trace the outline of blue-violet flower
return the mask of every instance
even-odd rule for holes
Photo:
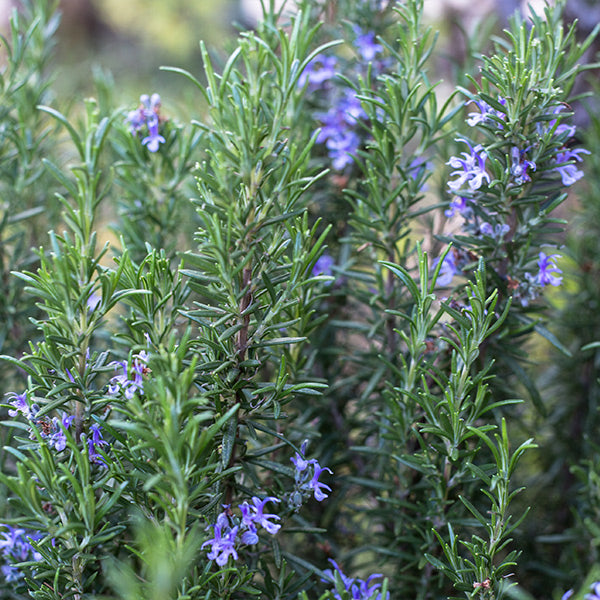
[[[537,279],[540,286],[545,287],[546,285],[559,286],[562,281],[562,277],[558,277],[555,273],[563,273],[556,265],[555,260],[561,257],[558,255],[547,256],[544,252],[540,252],[538,262],[539,271]]]
[[[446,163],[455,169],[450,176],[457,176],[456,180],[448,182],[448,186],[451,191],[458,194],[460,189],[467,183],[471,192],[478,190],[486,180],[489,184],[491,180],[485,169],[485,163],[487,155],[481,144],[479,144],[474,147],[465,139],[456,140],[465,143],[469,148],[470,152],[463,152],[462,155],[465,158],[453,157]]]

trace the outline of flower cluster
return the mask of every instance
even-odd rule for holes
[[[128,361],[114,361],[109,365],[115,367],[115,369],[121,369],[121,374],[115,376],[109,381],[108,394],[115,395],[122,391],[127,399],[131,399],[136,392],[143,393],[143,376],[150,371],[147,366],[148,354],[142,350],[139,354],[135,355],[130,368]]]
[[[9,403],[13,408],[8,410],[9,417],[15,417],[21,415],[29,421],[30,429],[30,439],[36,439],[33,429],[35,428],[46,442],[50,448],[54,448],[58,452],[64,451],[67,441],[65,432],[70,426],[75,416],[64,414],[60,419],[57,417],[50,418],[45,415],[38,417],[39,407],[36,403],[29,404],[25,393],[21,394],[9,393],[12,399]]]
[[[381,588],[381,583],[370,583],[375,579],[383,576],[380,574],[374,574],[370,576],[365,580],[357,578],[350,578],[345,575],[337,563],[332,558],[328,561],[333,565],[334,569],[328,569],[323,572],[329,582],[335,583],[335,573],[338,574],[344,586],[346,591],[350,592],[350,597],[354,600],[387,600],[389,597],[389,591],[386,594],[384,599],[381,594],[376,592]],[[330,591],[337,600],[342,600],[340,595],[334,588]]]
[[[104,440],[101,431],[101,425],[95,423],[90,426],[87,442],[88,446],[88,455],[91,462],[97,463],[105,467],[107,466],[103,456],[97,451],[103,446],[108,445],[108,441]]]
[[[57,452],[61,452],[66,448],[67,440],[65,433],[70,427],[74,419],[73,415],[63,414],[62,418],[54,417],[50,418],[44,415],[38,418],[39,408],[37,404],[29,404],[25,393],[21,394],[10,393],[11,399],[8,404],[14,408],[8,410],[9,416],[14,418],[21,415],[30,422],[30,439],[37,439],[33,429],[37,430],[46,443]],[[103,438],[100,424],[93,423],[89,429],[87,442],[90,461],[106,466],[103,456],[98,452],[99,448],[108,444]]]
[[[332,160],[332,166],[339,172],[352,163],[353,157],[360,145],[360,135],[353,129],[361,119],[366,116],[353,90],[345,90],[326,113],[318,113],[317,116],[322,123],[322,127],[317,137],[317,143],[324,143]]]
[[[487,165],[492,146],[487,149],[481,144],[473,144],[467,139],[459,137],[458,142],[466,145],[469,150],[450,158],[447,164],[453,168],[447,186],[452,197],[445,215],[449,218],[459,215],[463,218],[463,232],[482,241],[486,247],[493,248],[514,240],[520,230],[509,227],[507,213],[502,210],[493,210],[487,202],[488,186],[496,185],[498,181],[493,181]],[[496,164],[506,163],[506,169],[503,181],[507,189],[519,194],[519,188],[527,184],[535,185],[534,174],[539,171],[536,180],[557,172],[563,185],[570,185],[581,178],[583,174],[576,165],[587,151],[582,149],[571,149],[566,146],[575,134],[575,126],[559,123],[558,116],[564,107],[560,104],[545,112],[535,126],[532,137],[520,147],[516,145],[509,147],[505,160],[495,151]],[[539,295],[540,290],[547,285],[557,286],[561,284],[560,270],[555,262],[560,256],[541,253],[537,257],[537,273],[520,272],[517,279],[507,278],[511,290],[515,290],[514,297],[525,307]],[[480,112],[470,112],[467,122],[470,126],[483,125],[490,135],[504,139],[508,125],[507,115],[502,109],[508,104],[504,98],[498,97],[497,102],[488,98],[490,103],[480,99],[474,101]],[[454,256],[451,252],[444,261],[438,281],[439,285],[448,285],[459,269]],[[539,145],[544,141],[558,148],[541,169],[531,157],[540,154]]]
[[[460,138],[456,140],[468,144],[469,152],[462,152],[463,158],[453,157],[446,163],[455,169],[450,176],[457,176],[456,180],[448,182],[449,189],[456,194],[459,194],[466,184],[470,191],[474,192],[480,189],[484,182],[490,183],[490,175],[486,172],[485,163],[487,158],[487,154],[484,150],[482,145],[479,144],[473,147],[466,139]]]
[[[257,526],[263,527],[270,535],[275,535],[282,525],[272,522],[280,519],[277,515],[263,512],[266,502],[280,503],[279,499],[274,497],[267,497],[262,500],[257,497],[252,497],[252,503],[243,502],[239,507],[241,518],[234,518],[229,506],[224,506],[225,510],[218,516],[216,523],[212,525],[214,536],[202,544],[202,548],[210,546],[210,551],[207,556],[210,560],[214,560],[220,567],[226,565],[231,556],[235,561],[239,558],[238,549],[241,544],[247,546],[256,544],[259,540]]]
[[[0,555],[5,563],[0,566],[0,570],[6,582],[10,583],[20,579],[24,576],[19,569],[13,565],[28,561],[38,561],[42,558],[40,553],[33,548],[30,541],[39,541],[43,536],[38,533],[28,533],[25,529],[15,528],[8,525],[0,525],[6,531],[0,531]]]
[[[451,157],[447,164],[454,169],[450,176],[456,178],[448,182],[448,189],[454,197],[451,201],[445,216],[450,217],[458,212],[468,222],[473,213],[469,206],[470,202],[476,201],[477,195],[483,185],[491,183],[491,178],[486,168],[487,152],[481,144],[473,145],[464,137],[456,140],[467,145],[469,151],[457,156]],[[569,149],[566,144],[575,134],[575,126],[557,123],[557,119],[551,119],[543,125],[537,124],[537,136],[540,140],[546,135],[552,135],[556,140],[564,141],[564,145],[551,161],[552,167],[548,170],[556,172],[560,175],[563,185],[569,186],[584,175],[574,163],[583,161],[581,155],[589,152],[583,149]],[[510,182],[513,186],[521,186],[532,181],[532,174],[537,168],[536,163],[528,158],[532,151],[531,145],[524,148],[513,146],[510,151],[507,169]],[[500,133],[505,129],[506,114],[482,100],[475,100],[479,113],[471,112],[466,122],[471,126],[485,124]],[[563,106],[553,108],[551,115],[559,114]],[[498,100],[499,106],[505,106],[506,100],[500,96]],[[470,224],[469,230],[473,232],[474,227]]]
[[[367,117],[353,88],[333,86],[333,80],[338,71],[338,57],[319,55],[310,62],[301,74],[298,83],[299,87],[310,92],[321,90],[325,96],[324,102],[328,110],[316,112],[316,117],[322,124],[316,141],[325,145],[335,170],[340,171],[353,163],[353,156],[361,145],[361,136],[358,130],[360,123]],[[383,61],[377,60],[377,56],[383,52],[383,46],[377,42],[373,32],[364,32],[356,26],[353,31],[355,37],[354,47],[361,60],[359,68],[364,68],[365,63],[372,63],[373,72],[380,72],[384,66]],[[349,69],[343,68],[345,75]]]
[[[327,485],[319,481],[319,478],[324,471],[334,474],[328,467],[321,467],[316,459],[307,460],[305,456],[308,440],[305,440],[302,445],[300,453],[296,452],[294,457],[290,459],[295,467],[295,487],[292,495],[294,508],[299,508],[303,498],[312,495],[317,501],[321,501],[329,496],[323,490],[331,492],[331,488]]]
[[[151,97],[144,93],[140,98],[140,105],[136,110],[130,111],[125,121],[130,125],[131,132],[135,135],[146,126],[148,135],[142,139],[142,144],[147,146],[148,150],[153,153],[158,151],[160,143],[165,143],[165,138],[159,132],[159,126],[160,120],[159,111],[161,103],[160,96],[155,93]]]
[[[522,306],[528,306],[530,302],[537,298],[541,289],[546,286],[550,285],[555,287],[561,285],[563,279],[558,275],[563,272],[556,265],[555,261],[561,257],[558,254],[548,255],[541,251],[537,261],[538,271],[534,276],[530,273],[525,273],[523,281],[520,284],[514,295],[515,299],[519,300]]]

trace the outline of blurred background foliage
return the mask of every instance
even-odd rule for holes
[[[175,65],[197,74],[202,70],[198,40],[203,40],[214,56],[225,56],[225,51],[230,49],[239,31],[253,26],[261,11],[260,0],[223,0],[216,2],[208,0],[134,0],[60,0],[59,5],[61,19],[55,58],[56,89],[61,89],[60,98],[68,98],[73,93],[94,93],[94,71],[100,68],[114,77],[116,93],[128,104],[137,101],[142,89],[152,88],[160,91],[163,101],[186,118],[191,107],[198,103],[188,83],[182,78],[160,71],[159,66]],[[459,73],[469,72],[474,66],[472,49],[484,50],[494,32],[500,32],[508,17],[519,4],[519,0],[486,0],[475,5],[463,0],[425,0],[426,15],[440,32],[438,68],[441,74],[447,74],[446,81],[453,81]],[[11,0],[0,4],[0,22],[6,31],[12,7],[18,3]],[[345,18],[336,9],[339,1],[326,0],[327,12],[337,20]]]
[[[164,102],[184,113],[189,90],[183,79],[158,70],[161,65],[176,65],[194,72],[200,71],[201,63],[198,43],[202,38],[215,53],[224,50],[238,32],[235,23],[244,24],[244,17],[235,0],[226,0],[216,3],[206,0],[190,2],[183,0],[130,0],[123,2],[116,0],[62,0],[59,5],[62,16],[56,58],[56,79],[62,97],[68,97],[70,93],[94,92],[94,72],[100,68],[114,77],[116,91],[126,104],[136,103],[142,89],[160,89]]]

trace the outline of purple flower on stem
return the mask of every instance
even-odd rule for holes
[[[140,106],[135,110],[130,112],[126,119],[130,126],[130,130],[134,135],[146,125],[149,135],[142,140],[142,144],[147,146],[148,150],[153,153],[158,151],[160,143],[165,143],[165,138],[158,133],[159,120],[159,110],[161,102],[159,95],[155,93],[150,97],[145,94],[140,97]]]
[[[35,404],[30,407],[27,402],[27,396],[25,392],[18,395],[12,392],[8,394],[13,398],[9,403],[15,408],[8,411],[9,416],[15,418],[19,413],[29,420],[34,419],[39,409]]]
[[[600,582],[594,582],[590,587],[590,593],[586,594],[586,595],[583,600],[600,600]]]
[[[253,506],[245,502],[239,507],[242,513],[242,523],[249,527],[258,524],[264,528],[269,534],[275,535],[282,525],[270,522],[269,519],[279,520],[281,518],[274,514],[264,514],[263,512],[265,504],[270,501],[272,502],[279,503],[280,499],[273,497],[267,497],[263,500],[261,500],[257,497],[253,497],[252,500]]]
[[[89,313],[92,313],[101,302],[102,298],[101,294],[96,291],[91,293],[86,302],[86,305]]]
[[[559,136],[566,133],[568,138],[573,137],[576,132],[576,127],[565,123],[556,124],[558,119],[553,119],[543,123],[538,123],[537,126],[540,136],[544,135],[555,127],[553,134],[555,136]],[[550,114],[557,115],[564,109],[564,105],[558,105],[552,109]]]
[[[481,144],[479,144],[474,147],[465,139],[460,138],[458,140],[468,145],[470,152],[463,152],[462,155],[465,158],[453,157],[446,163],[455,169],[450,176],[457,176],[456,180],[448,182],[448,186],[451,191],[459,195],[459,190],[467,183],[471,192],[478,190],[483,184],[485,180],[490,184],[491,179],[485,168],[485,163],[487,155]]]
[[[437,286],[442,287],[446,287],[450,285],[454,276],[461,271],[456,264],[456,258],[454,253],[452,250],[447,253],[442,262],[436,282]],[[435,271],[440,259],[438,257],[433,263],[432,267]]]
[[[29,561],[38,561],[42,558],[41,554],[34,549],[30,542],[33,541],[39,541],[43,536],[39,533],[29,533],[24,529],[18,528],[14,528],[8,525],[0,524],[0,527],[7,530],[0,532],[0,556],[3,557],[5,564],[0,569],[5,579],[8,583],[21,579],[24,576],[18,568],[13,566],[14,564]]]
[[[451,201],[448,209],[444,213],[447,218],[453,217],[457,212],[462,215],[466,217],[471,210],[471,209],[468,205],[468,198],[461,196],[455,196]]]
[[[328,569],[323,572],[327,579],[325,580],[335,583],[335,574],[338,574],[346,591],[350,592],[352,600],[370,600],[377,591],[381,587],[381,583],[371,583],[373,579],[382,578],[382,574],[374,574],[370,576],[365,580],[354,578],[349,578],[344,574],[339,566],[332,558],[328,561],[333,565],[334,569]],[[388,600],[389,596],[389,591],[383,599],[380,592],[375,598],[378,600]],[[341,600],[339,593],[335,589],[330,591],[336,599]]]
[[[365,113],[359,100],[352,90],[348,90],[328,112],[317,115],[323,124],[317,138],[317,143],[325,143],[333,166],[337,170],[341,170],[353,162],[352,156],[358,150],[360,143],[360,136],[352,129],[360,119],[365,117]]]
[[[158,129],[159,121],[158,117],[155,113],[147,119],[147,123],[149,135],[142,140],[142,144],[147,146],[148,150],[153,153],[158,151],[160,143],[165,143],[165,138],[159,134]]]
[[[487,222],[483,222],[480,227],[480,234],[493,238],[495,240],[502,240],[505,234],[510,231],[510,227],[506,224],[498,224],[494,226]]]
[[[575,164],[572,161],[582,162],[581,154],[590,154],[590,152],[584,149],[576,149],[574,150],[566,149],[557,153],[555,161],[557,165],[552,169],[559,173],[561,177],[563,185],[567,186],[571,185],[584,176],[583,171],[579,170]]]
[[[280,519],[276,514],[264,513],[264,506],[268,501],[278,503],[280,499],[273,497],[267,497],[261,501],[258,497],[252,497],[252,504],[245,501],[239,507],[242,517],[238,524],[232,527],[230,518],[233,514],[228,505],[224,505],[225,510],[218,516],[216,524],[212,525],[214,534],[213,538],[203,543],[202,548],[210,544],[211,550],[207,556],[211,560],[215,560],[219,566],[224,566],[228,561],[230,556],[237,560],[238,556],[236,545],[238,542],[244,545],[255,545],[259,540],[257,529],[257,524],[274,536],[282,526],[271,521]]]
[[[124,391],[125,397],[130,400],[138,390],[143,394],[143,377],[148,371],[147,365],[148,355],[144,350],[135,356],[130,369],[127,361],[114,361],[109,365],[113,365],[116,369],[121,368],[122,373],[113,377],[109,382],[108,393],[115,396],[120,390]]]
[[[298,86],[303,89],[306,84],[309,91],[313,91],[332,79],[336,74],[337,58],[334,56],[323,56],[319,55],[311,60],[301,74],[298,80]]]
[[[545,287],[546,285],[559,286],[562,281],[562,277],[558,277],[555,273],[563,273],[556,265],[555,260],[561,257],[558,255],[554,255],[548,256],[544,253],[540,251],[538,263],[539,271],[537,278],[537,281],[541,287]]]
[[[377,55],[383,51],[383,46],[375,41],[375,34],[372,32],[363,33],[361,29],[355,26],[354,31],[357,36],[354,42],[354,44],[358,52],[364,61],[369,62],[373,60]]]
[[[247,530],[243,532],[241,536],[241,540],[242,544],[249,545],[253,545],[258,543],[259,539],[256,528],[253,524],[249,525]]]
[[[330,137],[326,143],[329,155],[332,160],[332,165],[335,170],[341,171],[347,166],[353,164],[353,156],[358,149],[360,139],[358,135],[352,131],[348,130],[334,137]]]
[[[74,418],[73,415],[68,416],[64,414],[61,420],[55,417],[52,420],[52,432],[47,436],[43,431],[41,436],[47,438],[49,446],[54,447],[57,452],[60,452],[66,448],[67,439],[63,429],[60,427],[59,422],[65,430],[69,428]]]
[[[229,520],[226,512],[222,512],[217,519],[217,523],[213,526],[214,537],[202,544],[201,549],[210,544],[211,550],[207,556],[211,560],[215,560],[219,566],[226,566],[230,556],[235,560],[239,558],[235,547],[235,543],[238,530],[238,525],[232,528],[229,524]]]
[[[491,115],[495,116],[502,120],[506,118],[505,113],[495,109],[489,104],[483,100],[473,100],[479,109],[480,113],[473,112],[469,113],[467,121],[468,125],[473,126],[489,121]],[[498,102],[503,106],[506,104],[506,100],[502,97],[498,97]],[[498,124],[501,129],[502,125]]]
[[[307,469],[310,465],[317,461],[313,460],[306,460],[305,455],[308,443],[308,440],[304,440],[302,444],[300,453],[296,452],[294,457],[289,460],[294,464],[296,471],[297,475],[301,473]]]
[[[511,175],[514,177],[514,181],[516,185],[521,185],[532,180],[527,170],[536,171],[536,166],[535,162],[525,159],[525,154],[526,150],[518,150],[520,149],[514,146],[511,150],[511,154],[512,164],[510,170]]]
[[[322,573],[327,577],[326,581],[335,582],[335,572],[338,573],[346,590],[350,590],[354,581],[354,579],[346,576],[341,569],[335,560],[329,558],[329,562],[333,565],[334,569],[327,569]],[[336,598],[340,596],[336,594]]]
[[[314,492],[314,497],[317,501],[321,501],[329,496],[322,491],[323,489],[331,492],[331,488],[327,485],[323,483],[318,481],[320,476],[323,471],[328,471],[331,475],[333,472],[327,467],[321,467],[318,462],[314,461],[313,464],[314,471],[313,476],[306,486]]]
[[[90,426],[90,432],[87,440],[89,460],[100,464],[105,467],[107,466],[103,456],[96,451],[103,446],[108,444],[108,442],[104,440],[101,431],[101,425],[95,423]]]
[[[70,426],[75,416],[64,415],[61,419],[54,417],[50,420],[48,417],[44,416],[36,421],[36,430],[39,431],[40,437],[47,443],[50,448],[54,448],[57,452],[61,452],[66,448],[67,440],[65,432]],[[37,439],[33,431],[30,435],[30,439]]]
[[[306,439],[302,444],[300,453],[296,452],[294,457],[290,459],[295,467],[295,490],[291,496],[292,500],[291,505],[296,510],[301,506],[303,498],[313,494],[316,501],[321,501],[329,496],[322,491],[325,490],[331,493],[331,488],[327,485],[319,481],[319,478],[324,471],[334,474],[330,469],[321,467],[316,459],[306,459],[305,454],[308,442]]]

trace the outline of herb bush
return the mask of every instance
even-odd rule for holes
[[[598,180],[599,118],[590,110],[587,131],[574,127],[573,112],[584,107],[572,91],[578,75],[597,66],[583,59],[597,32],[580,41],[576,25],[563,22],[564,1],[528,18],[515,14],[508,28],[481,49],[468,44],[476,70],[439,83],[437,33],[423,21],[422,0],[318,3],[303,0],[290,12],[267,6],[256,30],[243,32],[221,67],[201,43],[202,73],[164,67],[197,92],[197,119],[181,124],[154,90],[145,90],[138,104],[118,108],[110,76],[97,77],[98,96],[70,106],[53,90],[48,66],[59,16],[51,3],[29,0],[13,15],[2,77],[1,230],[3,294],[1,327],[3,397],[0,491],[0,592],[3,598],[66,599],[265,598],[269,599],[528,598],[600,597],[597,426]],[[579,215],[571,219],[576,181],[580,194]]]

